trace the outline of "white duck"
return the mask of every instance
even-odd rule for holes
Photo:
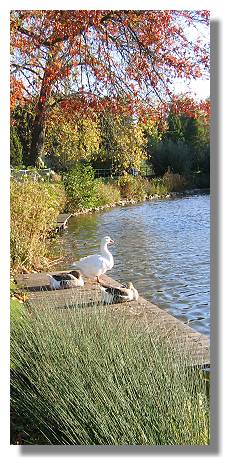
[[[50,285],[51,289],[55,289],[68,288],[79,287],[84,285],[84,281],[79,270],[75,270],[68,273],[64,273],[56,274],[52,275],[48,274],[49,280]]]
[[[108,286],[103,284],[100,284],[102,299],[103,302],[109,304],[114,303],[118,303],[135,300],[138,300],[139,296],[138,292],[135,288],[131,282],[124,284],[119,287]]]
[[[109,251],[107,247],[108,244],[112,244],[115,242],[108,236],[106,236],[101,239],[101,243],[100,248],[101,253],[92,255],[82,258],[78,262],[73,263],[73,267],[78,268],[86,277],[96,279],[99,284],[100,281],[99,277],[107,271],[111,270],[114,264],[113,256]]]

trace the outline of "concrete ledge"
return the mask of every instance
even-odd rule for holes
[[[176,355],[183,351],[188,358],[189,365],[200,365],[202,366],[210,364],[210,342],[207,336],[197,332],[164,310],[153,304],[142,297],[137,301],[127,302],[119,304],[114,304],[106,306],[107,310],[114,315],[123,316],[136,325],[149,332],[157,330],[168,343]],[[54,291],[50,289],[47,273],[33,273],[16,275],[15,279],[19,287],[27,291],[29,296],[29,303],[32,304],[51,304],[56,308],[68,308],[69,305],[76,305],[81,304],[86,307],[101,303],[101,295],[99,286],[95,283],[88,280],[83,287],[79,287],[75,289],[66,289]],[[121,284],[106,275],[102,276],[104,283],[117,286]]]

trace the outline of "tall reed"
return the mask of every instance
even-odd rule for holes
[[[11,333],[11,393],[12,409],[25,433],[25,444],[133,445],[207,445],[209,441],[209,404],[204,374],[200,369],[192,370],[186,364],[186,358],[183,353],[179,357],[175,357],[167,340],[158,334],[135,326],[134,322],[119,316],[110,314],[106,306],[94,307],[78,306],[76,302],[65,309],[51,307],[43,303],[16,319],[13,315]]]

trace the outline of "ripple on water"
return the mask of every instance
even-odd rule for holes
[[[112,276],[121,281],[132,280],[135,284],[141,295],[180,318],[198,331],[209,334],[210,326],[209,296],[210,290],[210,202],[209,195],[199,195],[169,200],[157,200],[131,206],[119,207],[100,213],[90,214],[72,218],[67,231],[63,235],[65,251],[74,259],[94,253],[99,249],[99,241],[101,237],[108,234],[115,240],[115,245],[111,247],[115,260]],[[61,265],[62,270],[67,266]]]

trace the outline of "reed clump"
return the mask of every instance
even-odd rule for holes
[[[13,442],[18,430],[14,428],[20,422],[24,444],[119,445],[209,445],[209,404],[205,377],[200,369],[193,370],[187,366],[185,356],[175,357],[167,340],[155,333],[135,327],[132,322],[109,313],[106,307],[102,306],[89,307],[73,304],[62,310],[54,308],[44,303],[17,317],[13,314],[11,332],[11,391],[12,413],[15,418],[12,434]]]

